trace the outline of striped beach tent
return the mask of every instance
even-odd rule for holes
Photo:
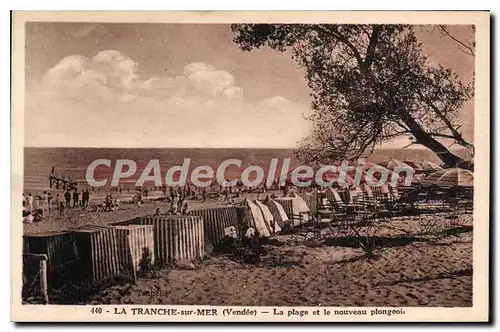
[[[270,237],[271,235],[261,210],[257,204],[248,199],[247,198],[245,202],[248,208],[248,215],[250,222],[250,226],[253,226],[257,231],[261,237]]]
[[[268,207],[268,206],[257,200],[255,202],[258,207],[259,207],[261,211],[267,226],[271,234],[273,234],[281,231],[281,227],[276,222],[273,215]]]
[[[294,211],[293,208],[293,198],[291,197],[282,197],[280,198],[276,198],[275,201],[281,205],[287,216],[289,221],[293,220]]]
[[[282,228],[287,224],[290,222],[286,212],[281,204],[274,200],[269,198],[264,203],[269,209],[272,214],[274,219],[278,225]]]
[[[299,195],[294,193],[292,204],[294,210],[294,214],[297,215],[301,215],[302,217],[302,221],[306,222],[310,220],[310,215],[311,211],[305,200]]]

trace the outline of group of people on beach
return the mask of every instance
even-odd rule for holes
[[[188,214],[189,206],[187,200],[201,200],[203,203],[209,199],[216,199],[231,204],[243,193],[249,193],[253,192],[262,193],[266,193],[270,189],[263,186],[256,188],[247,188],[243,186],[229,187],[220,186],[217,188],[196,188],[190,185],[171,187],[166,186],[150,188],[135,188],[133,203],[139,206],[144,203],[143,197],[148,197],[148,195],[154,191],[161,190],[163,196],[168,205],[168,214],[183,215]],[[66,210],[80,208],[86,209],[90,204],[90,200],[91,192],[96,193],[95,188],[77,190],[77,188],[71,189],[67,188],[63,193],[55,195],[47,190],[40,194],[23,193],[22,201],[23,209],[23,217],[27,217],[28,221],[37,221],[42,219],[43,215],[54,210],[59,211],[59,215],[63,216]],[[110,193],[106,195],[102,204],[98,204],[98,211],[116,211],[120,206],[119,193],[130,192],[130,188],[123,188],[112,188],[116,195]],[[283,193],[286,195],[286,188]]]
[[[178,187],[176,192],[173,187],[170,187],[170,205],[169,209],[167,213],[175,215],[186,215],[188,212],[188,204],[186,200],[191,197],[192,193],[191,187],[187,186],[188,187]]]
[[[27,222],[38,221],[42,219],[44,213],[48,213],[55,209],[59,211],[61,216],[64,213],[65,209],[83,207],[88,206],[90,199],[90,191],[87,189],[82,189],[80,193],[76,187],[72,192],[68,188],[63,195],[57,194],[55,196],[50,192],[44,190],[42,194],[34,195],[29,191],[27,194],[23,193],[22,198],[23,216]]]

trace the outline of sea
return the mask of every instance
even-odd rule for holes
[[[211,166],[215,171],[221,162],[230,159],[237,159],[242,161],[242,167],[229,166],[226,171],[226,177],[231,179],[238,178],[242,170],[251,165],[260,166],[265,170],[266,174],[272,158],[278,158],[278,173],[287,157],[291,159],[290,170],[300,164],[294,157],[294,149],[282,149],[224,148],[219,149],[209,148],[81,148],[45,148],[25,147],[24,152],[24,159],[23,192],[32,191],[37,192],[49,189],[49,175],[54,167],[56,175],[77,182],[79,188],[89,187],[86,178],[86,172],[89,164],[98,159],[107,159],[112,161],[111,167],[100,166],[95,169],[95,181],[107,179],[107,185],[110,185],[116,160],[121,159],[133,160],[138,166],[135,174],[120,181],[120,186],[132,188],[142,172],[151,159],[155,159],[159,161],[162,177],[164,178],[166,171],[173,166],[182,165],[186,158],[190,159],[190,171],[199,166]],[[436,163],[440,162],[434,153],[428,150],[407,148],[402,150],[388,149],[378,149],[366,159],[373,162],[380,162],[392,158],[411,161],[431,161]],[[144,182],[144,187],[155,186],[153,181]],[[456,154],[463,154],[463,151],[457,151]]]

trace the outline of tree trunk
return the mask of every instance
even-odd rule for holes
[[[419,144],[421,144],[428,148],[435,153],[440,160],[448,167],[458,167],[466,169],[473,171],[473,163],[469,162],[458,156],[449,151],[445,146],[430,135],[408,114],[408,116],[404,118],[404,121],[409,128]]]
[[[451,152],[443,145],[438,141],[429,135],[425,132],[414,135],[417,140],[417,142],[425,146],[435,153],[446,166],[451,167],[458,167],[474,171],[473,170],[473,164],[456,155]]]

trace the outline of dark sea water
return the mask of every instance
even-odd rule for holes
[[[209,165],[215,170],[222,161],[229,159],[238,159],[242,161],[242,167],[231,166],[227,168],[226,176],[230,178],[236,178],[244,168],[250,165],[258,165],[266,171],[272,158],[278,158],[278,173],[281,168],[284,158],[291,158],[291,168],[299,164],[294,158],[292,149],[238,149],[172,148],[137,149],[95,148],[29,148],[24,148],[24,190],[43,190],[49,187],[48,178],[51,168],[55,166],[56,173],[60,175],[64,174],[66,178],[70,177],[78,182],[80,187],[88,187],[85,176],[88,165],[96,159],[108,159],[112,161],[112,167],[101,166],[96,169],[96,180],[101,180],[107,178],[109,185],[116,159],[131,159],[137,163],[137,170],[134,176],[120,181],[121,186],[133,186],[144,168],[151,159],[158,159],[161,166],[162,179],[164,178],[166,170],[175,165],[181,165],[185,158],[191,158],[190,170],[201,165]],[[378,149],[367,159],[376,162],[384,161],[392,157],[402,160],[420,161],[426,160],[440,163],[439,159],[429,150],[416,149],[395,150],[391,149]],[[153,186],[153,182],[146,182],[145,186]]]

